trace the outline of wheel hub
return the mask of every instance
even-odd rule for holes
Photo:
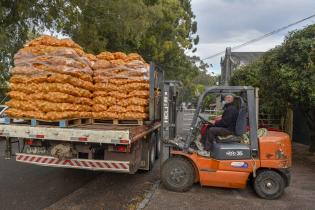
[[[174,168],[170,173],[170,178],[173,182],[178,183],[182,182],[184,179],[186,174],[182,169],[178,168]]]
[[[271,179],[266,179],[262,184],[262,189],[267,193],[275,193],[278,189],[279,187],[275,181]]]
[[[271,189],[273,186],[271,182],[267,182],[266,185],[267,188]]]

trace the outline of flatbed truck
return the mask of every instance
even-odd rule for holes
[[[8,123],[0,123],[0,137],[6,140],[6,158],[9,159],[13,157],[19,162],[43,166],[67,168],[117,172],[134,174],[139,170],[148,170],[152,169],[154,162],[159,156],[161,148],[162,124],[169,119],[168,109],[172,97],[168,92],[170,82],[164,81],[163,72],[157,70],[151,63],[150,72],[150,90],[149,117],[148,121],[143,121],[143,124],[131,125],[103,124],[95,124],[95,123],[70,127],[63,127],[44,125],[20,124],[9,121]],[[18,152],[12,153],[12,146],[14,143],[18,144]],[[166,85],[167,91],[163,90]]]

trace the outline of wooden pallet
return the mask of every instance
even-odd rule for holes
[[[90,118],[81,118],[69,119],[54,121],[50,121],[35,119],[20,119],[23,121],[19,122],[15,122],[16,120],[17,119],[7,118],[6,117],[4,125],[5,124],[24,124],[29,125],[33,127],[44,126],[58,127],[62,128],[73,127],[77,126],[84,125],[92,124],[92,119]]]
[[[92,123],[92,119],[90,118],[78,118],[74,119],[68,119],[56,121],[48,121],[32,119],[31,122],[31,126],[33,127],[45,125],[51,126],[62,127],[60,128],[73,127],[83,125],[93,124]]]
[[[25,125],[29,125],[31,124],[31,120],[29,119],[23,119],[13,118],[5,117],[0,123],[3,124],[8,124],[6,125],[13,124],[18,124]]]
[[[97,124],[114,125],[143,125],[144,123],[144,121],[142,120],[126,120],[110,119],[93,119],[93,124]]]

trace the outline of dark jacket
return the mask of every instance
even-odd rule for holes
[[[226,128],[232,132],[235,133],[236,122],[238,117],[238,111],[234,104],[226,104],[224,108],[224,113],[223,111],[222,119],[219,121],[215,123],[215,127],[221,127]]]

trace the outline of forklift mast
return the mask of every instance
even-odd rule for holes
[[[181,84],[179,81],[170,80],[166,80],[163,87],[162,94],[162,120],[161,137],[162,143],[161,148],[161,163],[162,163],[169,158],[171,145],[167,143],[170,140],[174,140],[177,135],[176,131],[177,129],[177,113],[179,110],[179,95]]]

